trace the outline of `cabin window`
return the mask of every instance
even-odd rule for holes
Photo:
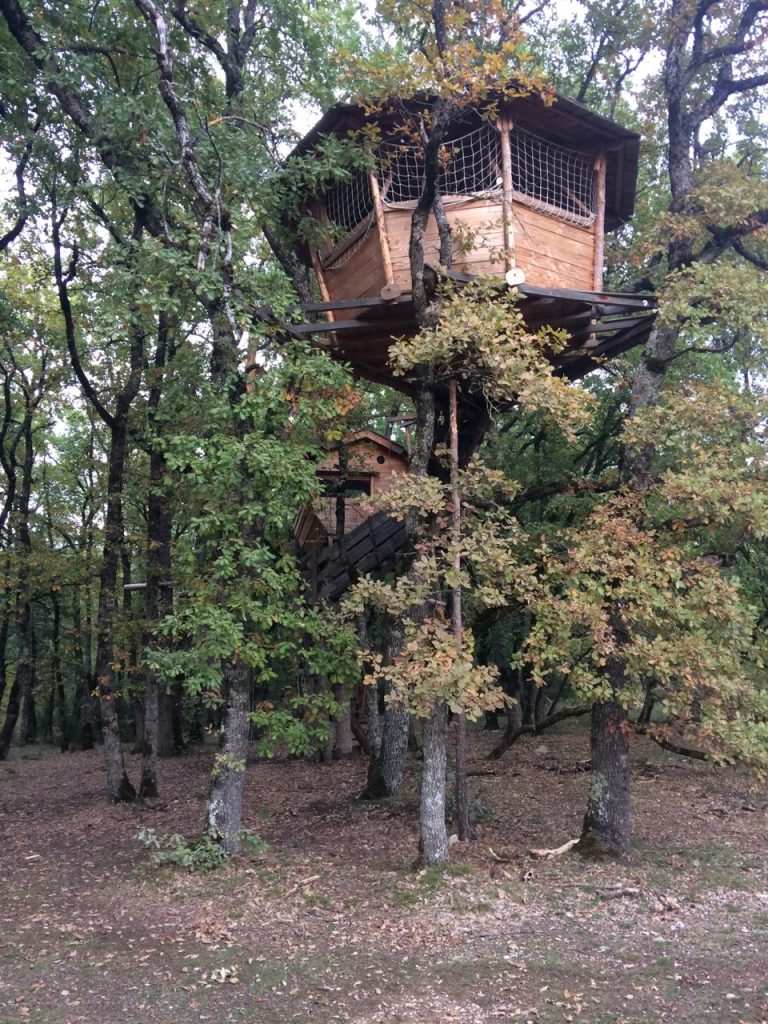
[[[363,479],[347,479],[344,484],[343,495],[344,499],[353,499],[371,495],[371,482],[369,478]],[[323,497],[338,497],[339,480],[335,478],[323,478],[321,486],[321,493]]]
[[[439,191],[444,197],[457,196],[488,197],[501,195],[501,155],[499,134],[493,126],[486,124],[446,144],[442,152],[442,166],[439,178]],[[415,201],[420,197],[423,183],[424,163],[420,148],[408,143],[387,143],[382,144],[379,151],[380,167],[379,176],[383,202],[390,204]]]
[[[514,199],[568,221],[586,225],[591,224],[594,219],[594,159],[560,146],[518,128],[511,131],[510,137]]]
[[[334,186],[325,196],[325,211],[329,221],[333,227],[347,233],[373,214],[373,202],[367,173],[360,171],[355,173],[351,180]]]

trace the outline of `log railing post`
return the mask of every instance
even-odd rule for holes
[[[381,190],[376,172],[372,171],[369,175],[369,182],[373,204],[375,219],[378,231],[379,245],[386,283],[381,293],[383,298],[392,299],[399,297],[400,290],[395,284],[395,280],[385,213],[381,196]]]
[[[496,127],[500,134],[502,165],[502,207],[504,250],[505,270],[508,275],[516,270],[512,198],[513,192],[512,161],[510,135],[513,125],[511,117],[502,111],[497,118]]]
[[[606,161],[605,154],[601,154],[596,159],[595,168],[595,236],[593,290],[597,292],[601,291],[603,287],[604,245],[605,228],[606,188]]]

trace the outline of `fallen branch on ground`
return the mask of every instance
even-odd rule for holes
[[[568,841],[557,848],[549,849],[530,849],[529,854],[540,859],[551,859],[562,855],[570,850],[579,842],[579,837]]]
[[[287,898],[312,882],[318,880],[322,876],[316,874],[301,881],[292,887],[284,893],[284,898]]]

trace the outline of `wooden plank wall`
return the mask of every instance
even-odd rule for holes
[[[352,252],[351,258],[336,269],[324,269],[325,279],[331,300],[378,295],[386,280],[379,239],[378,228],[374,224],[358,248]],[[357,310],[345,311],[345,316],[355,317]],[[345,260],[343,254],[340,259]]]
[[[513,206],[515,264],[526,273],[526,282],[538,286],[590,290],[594,288],[596,235],[594,224],[588,227],[571,224],[516,202]],[[469,232],[474,238],[474,248],[466,253],[458,249],[454,258],[453,269],[473,274],[505,275],[502,204],[481,200],[452,203],[448,200],[445,211],[458,240]],[[326,269],[324,273],[331,300],[377,295],[387,280],[377,227],[373,226],[349,260],[336,269]],[[408,252],[411,218],[411,208],[386,209],[385,215],[395,281],[406,292],[411,288]],[[436,222],[431,217],[425,237],[425,259],[434,263],[438,261],[439,242]],[[358,311],[352,310],[347,315],[352,318]]]
[[[567,223],[518,203],[513,203],[515,263],[526,272],[526,281],[531,284],[580,290],[592,290],[594,277],[595,229]],[[453,268],[469,273],[503,276],[505,271],[503,256],[504,242],[501,205],[482,200],[473,200],[456,204],[446,203],[447,217],[457,234],[469,231],[476,235],[474,251],[455,254]],[[407,209],[392,209],[385,212],[396,282],[405,290],[410,290],[410,271],[408,257],[411,211]],[[437,262],[439,244],[436,222],[431,217],[425,237],[425,256],[428,261]]]

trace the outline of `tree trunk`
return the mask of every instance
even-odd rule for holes
[[[0,760],[6,760],[13,737],[20,710],[21,700],[21,681],[18,665],[8,697],[8,701],[6,709],[6,715],[0,735]]]
[[[333,750],[333,759],[339,759],[350,757],[353,752],[353,736],[351,724],[352,715],[350,698],[346,694],[343,685],[335,684],[333,688],[334,699],[344,709],[336,722],[335,739]]]
[[[423,730],[423,765],[421,785],[419,863],[426,865],[437,865],[447,862],[449,858],[448,840],[445,822],[445,793],[447,710],[444,704],[438,704],[424,721]]]
[[[131,801],[136,798],[136,792],[127,775],[123,757],[117,708],[118,690],[114,666],[114,635],[118,606],[117,596],[118,568],[123,531],[122,500],[127,434],[127,407],[125,413],[116,415],[111,426],[108,471],[108,494],[104,533],[104,545],[101,568],[97,623],[97,644],[95,674],[100,701],[108,798],[113,803]]]
[[[9,630],[9,618],[7,605],[3,610],[0,620],[0,705],[1,707],[7,681],[7,666],[6,659]]]
[[[37,655],[34,616],[31,604],[25,602],[19,620],[19,671],[23,672],[22,689],[22,702],[23,714],[20,741],[23,745],[35,745],[38,740],[38,725],[36,699],[37,669]]]
[[[395,796],[399,792],[404,776],[408,744],[409,713],[396,702],[386,701],[380,734],[372,745],[366,786],[360,799],[378,799]],[[402,622],[390,622],[386,646],[387,662],[391,661],[400,651],[404,642],[404,630]],[[376,687],[369,687],[376,704],[368,704],[375,712],[375,720],[378,725],[378,693]]]
[[[245,663],[238,659],[224,667],[223,691],[224,705],[218,752],[215,758],[208,801],[205,831],[216,839],[226,854],[238,853],[241,843],[240,838],[243,789],[248,748],[250,697],[250,673]]]
[[[629,849],[629,746],[626,728],[627,711],[613,700],[594,705],[592,713],[591,741],[592,769],[588,802],[578,849],[588,855],[620,856]]]
[[[69,741],[68,720],[63,670],[62,672],[60,635],[61,629],[61,612],[60,603],[56,594],[52,594],[52,601],[53,614],[52,631],[53,687],[55,699],[60,752],[66,752],[69,748]]]
[[[176,753],[174,740],[173,723],[173,699],[171,694],[163,687],[158,688],[157,680],[148,680],[148,699],[150,695],[150,690],[154,688],[154,700],[157,705],[155,713],[155,719],[157,732],[156,737],[156,752],[158,757],[165,758],[171,757]]]
[[[72,606],[74,641],[74,659],[77,666],[75,697],[76,716],[79,722],[80,744],[83,750],[93,749],[94,735],[94,710],[92,693],[93,687],[90,654],[90,615],[86,613],[86,621],[84,627],[81,605],[80,589],[74,588]],[[90,602],[90,588],[86,586],[86,601]]]

